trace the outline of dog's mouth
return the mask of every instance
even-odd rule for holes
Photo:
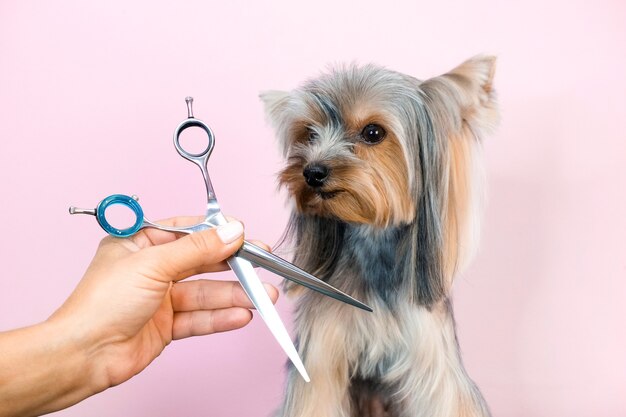
[[[343,192],[343,190],[322,191],[321,190],[316,192],[317,195],[324,200],[328,200],[333,198],[337,195]]]

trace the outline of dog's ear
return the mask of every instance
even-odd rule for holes
[[[474,133],[478,137],[493,130],[498,121],[498,114],[495,99],[495,91],[493,87],[493,80],[495,72],[496,60],[495,56],[478,55],[464,62],[447,73],[423,82],[421,87],[428,97],[437,103],[441,111],[455,113],[454,127],[460,130],[465,123]]]
[[[442,166],[449,166],[441,177],[424,181],[426,203],[423,212],[428,213],[429,207],[437,207],[429,213],[436,222],[427,223],[425,230],[432,229],[441,234],[440,241],[432,240],[433,233],[420,238],[427,239],[431,235],[431,241],[440,243],[441,276],[444,277],[444,288],[449,285],[455,272],[464,266],[471,257],[479,235],[480,214],[483,200],[482,187],[482,165],[480,159],[480,139],[495,127],[498,117],[493,80],[495,69],[495,57],[487,56],[475,56],[443,75],[429,79],[420,84],[429,117],[430,128],[434,134],[434,143],[438,143],[442,152],[432,154],[441,157],[438,161]],[[430,193],[429,201],[428,184],[439,184]],[[430,164],[431,172],[436,172],[436,164]],[[422,176],[429,175],[427,165]],[[429,155],[426,147],[423,155]]]
[[[277,128],[282,125],[291,96],[289,92],[275,90],[263,91],[259,96],[264,105],[266,117],[269,123],[275,128]]]
[[[471,88],[478,88],[486,93],[490,93],[494,87],[492,85],[495,72],[496,62],[496,56],[478,55],[467,60],[455,68],[445,75],[453,77],[459,77],[474,84]]]
[[[288,151],[288,136],[291,114],[292,94],[288,92],[273,90],[261,92],[259,96],[264,105],[265,109],[266,118],[268,122],[274,129],[279,142],[279,146],[284,156],[286,156]]]

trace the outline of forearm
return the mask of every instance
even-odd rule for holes
[[[66,408],[97,392],[92,383],[92,373],[87,352],[78,341],[67,337],[67,329],[58,329],[64,324],[56,322],[45,322],[40,324],[16,330],[0,333],[0,417],[17,416],[35,416]]]

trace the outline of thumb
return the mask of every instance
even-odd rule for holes
[[[242,223],[238,221],[231,221],[215,228],[193,233],[168,243],[150,247],[138,252],[142,262],[149,266],[156,274],[153,278],[166,282],[177,281],[198,273],[204,272],[212,266],[220,263],[234,254],[242,246],[244,228]]]

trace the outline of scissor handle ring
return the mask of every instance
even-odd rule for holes
[[[134,235],[142,226],[144,222],[144,216],[143,211],[139,203],[133,198],[129,196],[120,194],[114,194],[107,197],[100,202],[96,208],[96,218],[101,227],[109,234],[116,237],[128,237]],[[132,210],[136,217],[135,222],[131,227],[124,229],[119,229],[114,227],[107,221],[105,212],[108,207],[117,204],[122,205]]]
[[[212,151],[215,143],[213,131],[203,122],[194,118],[189,118],[180,123],[176,129],[174,135],[174,143],[177,150],[180,155],[185,158],[192,161],[203,160],[207,160]],[[193,153],[185,150],[180,143],[180,136],[183,131],[192,127],[199,127],[206,132],[208,139],[207,147],[201,153]]]

